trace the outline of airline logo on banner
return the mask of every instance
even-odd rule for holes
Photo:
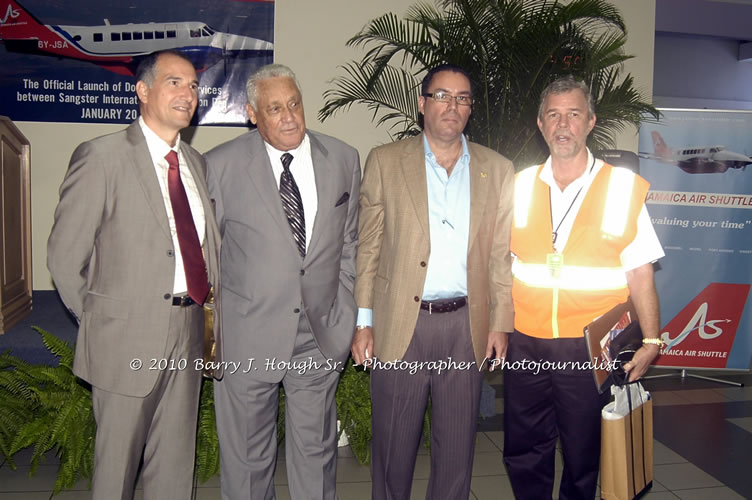
[[[674,317],[662,331],[661,337],[665,344],[655,365],[678,366],[709,368],[725,368],[734,341],[751,285],[743,284],[711,283]]]

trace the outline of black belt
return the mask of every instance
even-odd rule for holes
[[[187,307],[192,305],[197,304],[191,297],[186,295],[187,296],[173,296],[172,306],[176,306]]]
[[[467,302],[467,297],[458,297],[451,299],[442,299],[431,301],[421,301],[420,309],[430,312],[428,314],[440,313],[453,312],[466,306]]]

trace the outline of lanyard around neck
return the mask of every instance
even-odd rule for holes
[[[565,213],[560,220],[555,229],[553,229],[551,235],[552,239],[552,247],[557,242],[558,232],[562,224],[570,212],[573,206],[578,198],[584,187],[584,185],[580,187]],[[552,199],[551,201],[551,188],[549,185],[549,206],[551,222],[551,227],[553,228]],[[595,164],[595,157],[593,157],[593,161],[589,170],[588,175],[592,174],[593,169]]]

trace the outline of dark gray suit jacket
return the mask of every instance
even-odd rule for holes
[[[148,370],[151,358],[164,358],[171,310],[175,263],[175,254],[162,194],[146,142],[138,122],[134,122],[127,129],[83,143],[74,152],[60,190],[60,200],[55,213],[55,221],[48,243],[48,267],[64,303],[80,320],[74,367],[77,376],[104,390],[142,398],[153,389],[159,370]],[[206,231],[203,246],[210,281],[217,284],[218,270],[219,234],[205,182],[205,165],[202,156],[185,142],[181,142],[181,151],[195,180],[203,205],[206,222]],[[139,358],[144,364],[140,370],[131,370],[130,361]]]
[[[252,378],[269,382],[281,380],[283,372],[265,369],[265,360],[289,361],[293,351],[299,320],[299,309],[302,303],[320,351],[334,362],[344,363],[349,353],[357,312],[352,293],[354,284],[358,224],[359,190],[361,173],[358,153],[355,149],[332,137],[308,131],[318,198],[318,208],[308,250],[304,260],[300,256],[283,210],[277,185],[263,140],[257,131],[253,130],[206,153],[209,189],[216,206],[216,214],[222,236],[221,267],[221,291],[223,336],[225,360],[248,364],[248,358],[254,358],[254,369],[248,375]]]

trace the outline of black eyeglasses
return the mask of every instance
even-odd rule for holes
[[[454,96],[446,92],[440,91],[433,93],[427,93],[421,94],[425,97],[429,97],[436,101],[436,102],[448,104],[453,100],[460,106],[471,106],[475,100],[471,96],[465,95],[460,95]]]

